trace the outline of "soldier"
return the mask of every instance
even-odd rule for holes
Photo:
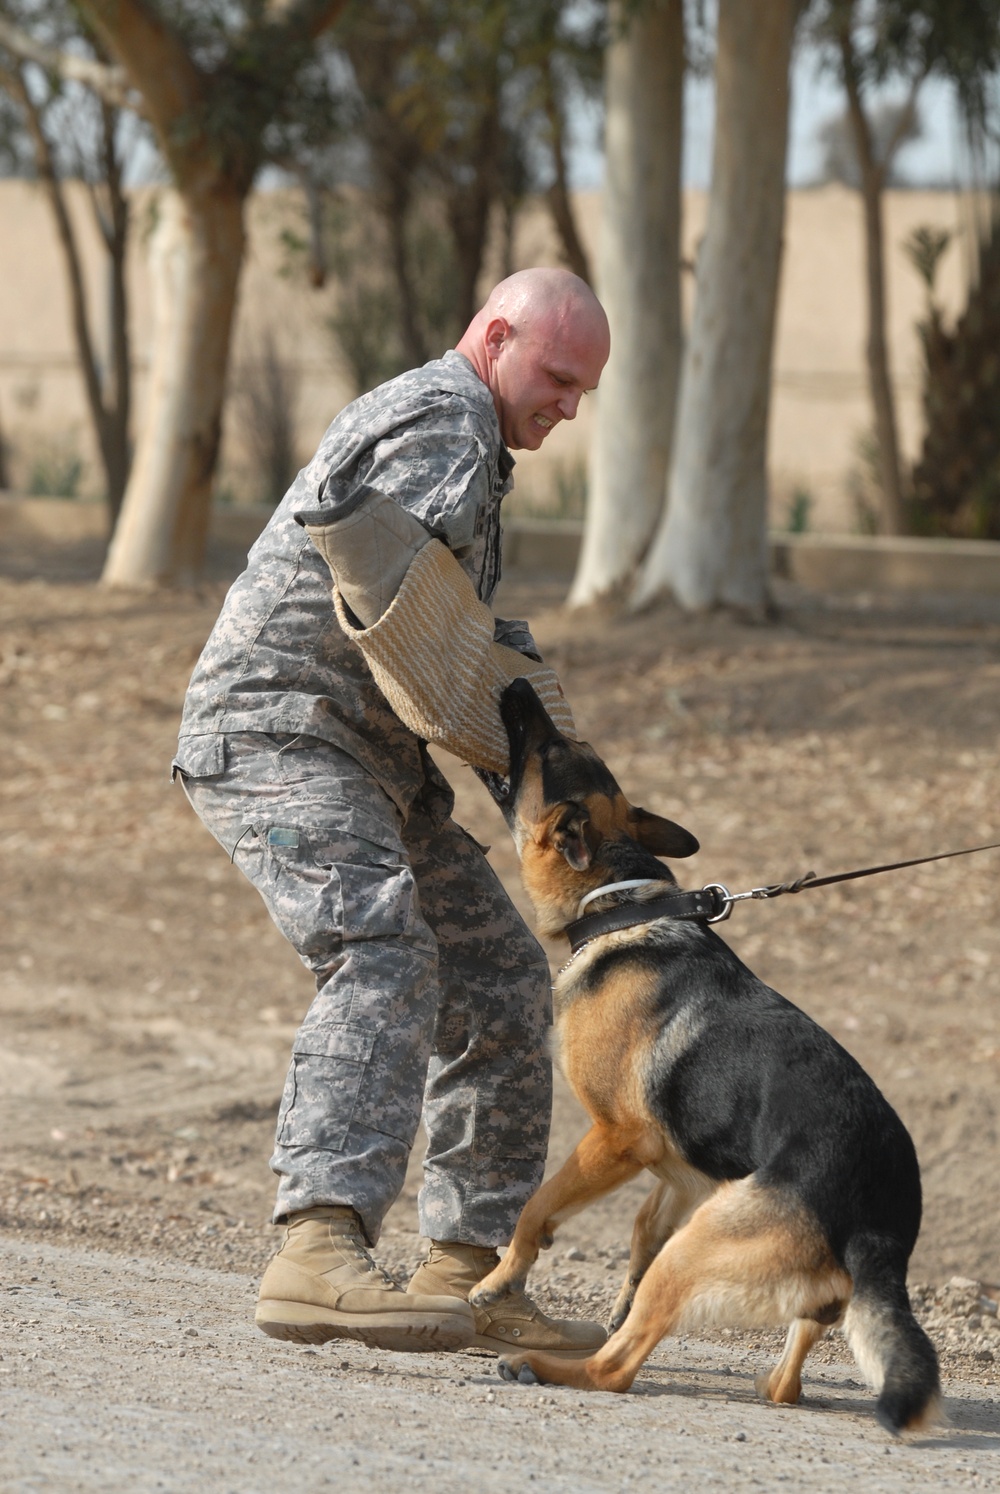
[[[262,1281],[255,1321],[273,1337],[312,1343],[343,1335],[379,1348],[522,1347],[590,1353],[605,1337],[597,1323],[552,1321],[523,1294],[485,1312],[471,1309],[468,1292],[493,1268],[524,1203],[541,1180],[550,1119],[551,1073],[544,1046],[551,1006],[547,962],[473,840],[451,818],[454,796],[425,749],[434,732],[402,707],[360,644],[368,624],[400,614],[407,563],[419,552],[445,574],[453,608],[485,616],[500,655],[544,688],[552,685],[526,625],[486,614],[500,577],[500,503],[512,485],[510,449],[537,449],[558,421],[574,418],[582,395],[596,386],[609,351],[608,321],[588,286],[566,271],[533,269],[498,284],[453,351],[358,398],[337,416],[252,549],[201,655],[188,689],[174,767],[197,814],[262,896],[273,919],[316,978],[317,994],[296,1037],[280,1109],[272,1168],[279,1178],[274,1218],[287,1232]],[[403,1292],[368,1254],[401,1187],[421,1113],[428,1138],[418,1216],[431,1250]],[[495,703],[461,680],[465,642],[423,593],[400,635],[442,663],[443,715],[475,707],[497,726]],[[480,769],[500,766],[474,738],[465,755]],[[351,588],[337,566],[349,550],[362,583]],[[327,558],[338,584],[332,605]]]

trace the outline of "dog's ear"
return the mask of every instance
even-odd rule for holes
[[[594,854],[587,835],[590,818],[584,807],[574,804],[563,805],[553,822],[549,839],[551,844],[575,871],[585,871],[590,865]]]
[[[674,822],[636,806],[630,806],[628,816],[629,832],[636,841],[654,855],[676,858],[684,858],[695,854],[699,849],[699,843],[695,836]]]

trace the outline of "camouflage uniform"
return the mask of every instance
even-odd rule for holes
[[[451,548],[488,606],[500,577],[500,501],[511,486],[512,460],[502,442],[491,395],[464,357],[452,352],[357,399],[336,418],[248,556],[248,567],[232,587],[188,687],[175,765],[196,812],[261,893],[275,922],[316,977],[317,995],[295,1039],[271,1164],[280,1179],[274,1219],[320,1204],[351,1204],[373,1244],[400,1188],[422,1109],[428,1143],[419,1207],[422,1234],[492,1246],[508,1241],[519,1210],[541,1179],[549,1122],[552,1077],[543,1044],[550,1016],[547,962],[473,840],[450,818],[454,797],[421,743],[391,710],[333,612],[327,566],[294,517],[301,510],[316,512],[333,485],[339,493],[363,483],[390,494]],[[537,658],[526,624],[497,621],[497,640]]]

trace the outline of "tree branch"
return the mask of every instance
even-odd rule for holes
[[[313,41],[334,23],[346,7],[348,0],[273,0],[267,11],[267,20],[273,26],[280,16],[280,25],[290,32]]]
[[[203,80],[179,35],[147,0],[76,0],[81,12],[104,48],[117,58],[145,102],[147,116],[154,128],[161,148],[169,158],[173,132],[178,122],[203,103]]]
[[[70,53],[58,51],[37,42],[26,33],[0,16],[0,43],[22,61],[31,62],[64,79],[81,83],[91,88],[102,98],[115,105],[138,109],[137,101],[130,92],[126,72],[121,66],[109,65]]]
[[[907,98],[900,113],[895,127],[885,147],[883,155],[883,164],[887,172],[897,151],[903,143],[914,122],[918,94],[931,69],[931,64],[926,62],[918,74],[912,79]]]

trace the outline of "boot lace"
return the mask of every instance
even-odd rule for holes
[[[395,1286],[395,1282],[384,1269],[377,1264],[356,1234],[351,1233],[340,1236],[338,1242],[342,1250],[346,1253],[350,1253],[364,1268],[366,1272],[378,1276],[386,1285]]]

